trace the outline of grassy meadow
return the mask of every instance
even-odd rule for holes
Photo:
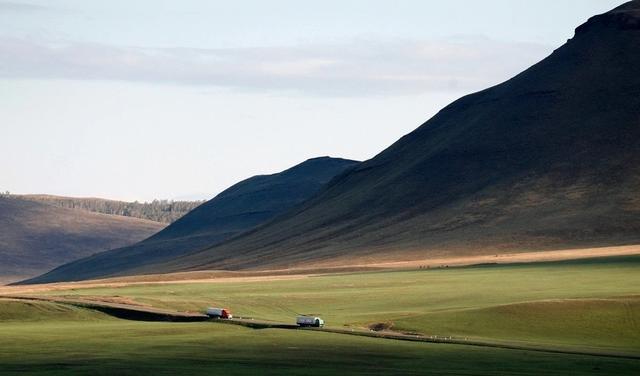
[[[87,310],[49,303],[6,302],[2,302],[3,321],[0,325],[2,340],[0,351],[0,374],[7,375],[115,375],[132,375],[149,374],[160,375],[225,373],[230,375],[245,374],[276,375],[300,374],[309,375],[430,374],[473,375],[490,373],[496,375],[531,375],[600,374],[633,375],[640,371],[640,361],[609,358],[450,345],[405,342],[318,332],[269,329],[256,330],[232,325],[205,323],[173,323],[128,321],[116,319]],[[19,318],[35,310],[39,312],[41,320],[32,316],[26,321]]]
[[[364,327],[382,322],[397,330],[436,335],[576,350],[620,352],[640,355],[640,257],[618,257],[606,259],[548,263],[361,273],[318,276],[299,279],[249,282],[148,284],[114,288],[91,288],[48,292],[58,295],[113,296],[128,298],[157,307],[197,311],[212,305],[228,306],[236,315],[289,322],[299,313],[320,314],[330,326]],[[212,323],[157,323],[120,320],[92,311],[52,303],[0,301],[0,373],[61,374],[142,373],[164,374],[187,373],[197,374],[219,369],[231,374],[331,374],[338,370],[343,374],[560,374],[640,374],[640,360],[452,345],[407,342],[327,333],[270,329],[258,330]]]

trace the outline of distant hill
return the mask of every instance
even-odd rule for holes
[[[12,197],[30,201],[41,202],[63,208],[85,210],[93,212],[131,217],[166,223],[171,223],[178,219],[201,204],[206,201],[184,201],[162,200],[154,200],[150,202],[131,202],[103,199],[101,198],[69,197],[41,194],[30,194],[28,195],[9,195]]]
[[[305,201],[316,193],[335,176],[356,165],[358,162],[339,158],[321,157],[308,160],[278,174],[254,176],[234,185],[153,236],[134,245],[105,252],[61,266],[42,276],[28,282],[44,282],[60,280],[75,280],[109,276],[133,274],[141,270],[152,268],[155,263],[173,259],[203,248],[209,247],[265,223],[289,209]]]
[[[12,198],[0,197],[0,283],[22,279],[42,273],[58,265],[101,251],[134,243],[155,233],[165,226],[161,223],[133,218],[93,213],[79,210],[65,209],[41,203]]]
[[[314,198],[267,225],[219,245],[155,267],[154,272],[225,268],[229,269],[268,268],[307,265],[342,265],[391,260],[416,259],[578,247],[640,243],[640,1],[636,0],[592,18],[576,29],[575,37],[542,61],[504,83],[464,97],[447,106],[427,122],[376,156],[335,179]]]

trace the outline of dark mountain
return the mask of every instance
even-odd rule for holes
[[[267,268],[309,264],[320,265],[480,254],[636,243],[640,242],[640,1],[631,1],[607,13],[593,17],[576,29],[574,37],[542,61],[506,82],[455,101],[413,132],[405,136],[378,155],[337,178],[325,189],[308,202],[267,225],[220,245],[156,267],[155,272],[201,269]]]
[[[278,174],[254,176],[234,185],[207,202],[196,208],[163,230],[145,240],[131,246],[105,252],[64,265],[29,282],[40,282],[60,280],[76,280],[107,276],[132,274],[142,269],[151,268],[156,263],[171,259],[214,245],[266,222],[278,215],[308,199],[317,192],[335,176],[359,162],[336,158],[322,157],[308,160]]]
[[[128,217],[93,213],[82,210],[65,209],[41,203],[23,200],[12,197],[0,197],[0,283],[22,279],[42,273],[58,265],[105,250],[135,243],[162,229],[164,225],[160,223]]]

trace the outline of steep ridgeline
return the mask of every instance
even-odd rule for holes
[[[359,162],[336,158],[322,157],[308,160],[287,170],[276,174],[255,176],[236,184],[195,209],[158,233],[143,241],[131,246],[105,252],[61,266],[42,276],[29,281],[29,283],[87,279],[118,275],[129,275],[152,268],[155,263],[173,259],[197,250],[214,245],[266,222],[308,199],[317,192],[335,176]]]
[[[593,17],[577,29],[574,37],[544,60],[502,84],[461,98],[443,109],[431,119],[376,156],[337,178],[312,200],[267,225],[220,245],[156,267],[155,272],[219,268],[231,269],[285,267],[295,265],[344,265],[350,263],[508,252],[557,248],[640,243],[640,1],[633,1],[604,14]]]
[[[134,218],[94,213],[79,210],[65,209],[42,203],[23,200],[13,197],[0,197],[0,283],[18,280],[40,274],[58,265],[102,251],[135,243],[155,233],[165,226],[160,223]]]

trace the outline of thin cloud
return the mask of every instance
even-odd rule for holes
[[[50,8],[39,5],[27,3],[23,3],[4,1],[0,1],[0,11],[24,12],[29,12],[45,10]]]
[[[9,78],[69,79],[76,80],[110,80],[217,87],[245,90],[298,92],[316,95],[348,96],[357,95],[404,94],[449,90],[476,90],[506,79],[541,59],[551,51],[550,47],[536,44],[500,42],[484,38],[455,38],[423,41],[401,40],[376,41],[356,40],[340,44],[310,45],[282,47],[211,49],[122,47],[88,43],[57,43],[11,38],[0,38],[0,77]]]

